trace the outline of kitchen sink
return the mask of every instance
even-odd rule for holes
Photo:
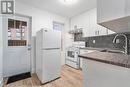
[[[80,54],[90,53],[96,51],[94,50],[80,50]]]
[[[124,54],[124,52],[119,50],[105,50],[107,49],[101,51],[99,52],[104,52],[113,53],[117,53]]]

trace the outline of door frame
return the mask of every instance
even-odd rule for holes
[[[30,42],[29,46],[30,44],[30,51],[29,49],[30,53],[29,51],[30,57],[29,55],[30,63],[30,71],[32,74],[32,55],[31,57],[32,53],[32,16],[25,15],[23,14],[16,13],[12,15],[2,15],[3,18],[1,19],[5,20],[4,17],[8,16],[6,17],[15,16],[24,17],[29,19],[29,26],[28,26],[30,30],[29,31],[30,37],[29,35]],[[3,75],[3,77],[8,77],[4,75]],[[4,33],[4,32],[3,31],[3,33]],[[27,45],[28,45],[28,44],[27,43]],[[3,65],[4,65],[4,64],[3,63]]]

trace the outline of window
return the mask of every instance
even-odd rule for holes
[[[53,30],[58,31],[60,31],[61,33],[61,49],[63,52],[63,35],[62,37],[63,33],[62,30],[63,32],[64,27],[64,24],[62,23],[57,22],[53,22]]]
[[[55,30],[62,31],[62,30],[64,26],[64,24],[56,22],[53,22],[53,30]]]
[[[8,46],[26,46],[27,42],[27,22],[18,20],[10,19],[8,19]]]

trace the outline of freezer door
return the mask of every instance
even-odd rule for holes
[[[43,49],[50,48],[61,48],[61,32],[59,31],[52,31],[54,30],[50,31],[49,30],[47,31],[48,30],[43,30]]]
[[[60,77],[61,67],[61,55],[60,51],[61,53],[60,49],[56,49],[54,50],[42,50],[43,54],[43,61],[42,59],[43,63],[43,65],[42,72],[43,70],[42,79],[43,77],[42,83],[44,84],[45,83],[53,80]]]

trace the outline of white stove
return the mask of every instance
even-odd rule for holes
[[[69,47],[65,50],[67,50],[66,53],[66,57],[65,61],[66,65],[68,65],[76,69],[80,69],[80,58],[78,56],[80,53],[80,48],[84,48],[85,46],[85,42],[74,42],[72,46]]]

